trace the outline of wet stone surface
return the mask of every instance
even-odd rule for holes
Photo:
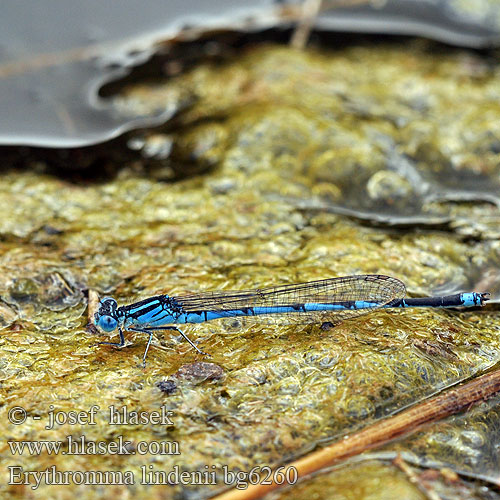
[[[183,331],[212,357],[207,361],[174,333],[167,331],[155,335],[144,370],[141,366],[147,335],[126,332],[127,345],[119,349],[96,342],[118,340],[86,329],[89,289],[126,305],[156,294],[254,288],[362,273],[386,274],[403,279],[411,296],[487,290],[498,300],[500,251],[498,199],[500,180],[499,66],[489,57],[413,40],[302,51],[271,45],[242,50],[229,62],[202,64],[169,80],[129,84],[116,98],[121,110],[138,105],[155,107],[163,94],[175,95],[179,88],[195,97],[174,124],[131,134],[122,141],[121,161],[100,163],[98,178],[54,175],[48,158],[26,157],[2,164],[0,195],[0,366],[1,434],[11,440],[65,440],[68,435],[109,442],[123,436],[137,451],[140,442],[178,441],[181,454],[12,455],[6,446],[0,452],[2,476],[9,465],[21,465],[27,470],[43,470],[54,464],[61,470],[129,470],[135,475],[136,485],[58,487],[58,498],[99,498],[110,491],[122,498],[206,498],[224,485],[142,485],[141,467],[198,471],[208,464],[225,464],[232,470],[279,464],[310,451],[315,444],[339,438],[494,366],[499,360],[500,319],[494,306],[479,310],[428,310],[378,311],[323,331],[318,326],[216,321],[187,327]],[[421,498],[421,492],[401,469],[381,457],[374,463],[359,464],[327,481],[293,490],[282,497],[301,498],[335,487],[340,498],[388,498],[387,491],[400,492],[395,498]],[[494,436],[495,418],[457,422],[458,430],[435,429],[407,447],[438,469],[488,457],[487,436]],[[104,416],[111,405],[138,412],[171,411],[173,425],[109,425]],[[86,410],[97,404],[102,410],[98,426],[61,424],[45,430],[52,404],[57,411]],[[56,487],[9,486],[1,477],[1,498],[51,498]],[[25,408],[29,417],[23,425],[10,424],[6,412],[15,405]],[[473,485],[463,490],[472,498],[476,491]]]

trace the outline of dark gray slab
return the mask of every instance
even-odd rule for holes
[[[75,147],[103,142],[130,129],[161,124],[176,110],[166,108],[154,116],[121,116],[98,97],[98,90],[103,84],[126,74],[132,66],[144,62],[154,51],[155,42],[175,37],[187,26],[204,30],[212,28],[257,29],[289,23],[284,14],[292,2],[228,0],[141,0],[84,0],[16,0],[3,3],[0,18],[0,144],[58,147]],[[500,2],[458,2],[450,0],[400,0],[383,2],[372,2],[354,7],[324,12],[317,18],[316,26],[327,30],[420,35],[463,46],[480,47],[498,44],[500,35]]]

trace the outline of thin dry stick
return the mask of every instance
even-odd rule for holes
[[[99,306],[99,298],[98,294],[95,290],[89,289],[88,296],[88,322],[92,324],[94,320],[94,315],[97,310]]]
[[[441,500],[440,496],[432,489],[426,485],[424,483],[414,471],[412,467],[403,460],[399,453],[398,456],[394,459],[392,463],[402,470],[405,474],[410,482],[416,486],[424,495],[424,496],[430,500]]]
[[[290,42],[291,46],[298,49],[303,49],[307,43],[315,21],[318,15],[321,11],[325,11],[343,7],[352,7],[363,4],[369,4],[371,0],[304,0],[303,4],[299,6],[300,11],[295,13],[295,16],[298,16],[298,23],[292,35]],[[287,6],[287,17],[294,17],[295,10]]]
[[[307,42],[315,20],[321,8],[322,0],[305,0],[302,6],[303,10],[303,15],[292,35],[290,42],[291,46],[298,49],[303,49]]]
[[[436,421],[458,412],[475,403],[486,399],[500,391],[500,370],[496,370],[441,394],[385,420],[375,423],[356,433],[305,457],[288,464],[285,468],[294,467],[297,471],[300,479],[362,452],[385,444],[389,441],[414,431],[424,424]],[[268,485],[259,484],[250,486],[245,490],[234,489],[215,497],[214,500],[251,500],[260,498],[271,491],[287,485],[272,483]]]

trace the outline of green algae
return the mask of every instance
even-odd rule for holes
[[[248,50],[225,65],[206,64],[166,82],[133,84],[118,97],[120,110],[136,106],[157,108],[163,95],[192,100],[176,125],[130,135],[127,143],[145,156],[140,162],[132,154],[113,179],[82,183],[44,173],[43,165],[36,170],[5,170],[0,187],[0,280],[0,395],[2,399],[2,435],[11,440],[64,440],[67,435],[110,441],[121,435],[135,447],[141,441],[177,441],[181,455],[135,454],[13,456],[6,445],[1,452],[2,466],[21,465],[27,470],[42,470],[54,464],[61,470],[131,470],[137,478],[134,486],[4,486],[1,497],[46,498],[96,498],[115,494],[121,498],[201,498],[222,488],[222,466],[244,471],[260,465],[277,465],[393,413],[459,381],[480,373],[498,362],[500,322],[496,311],[381,311],[322,332],[317,326],[215,322],[187,327],[185,332],[211,354],[218,377],[194,380],[185,366],[201,360],[186,342],[167,331],[157,334],[145,371],[139,366],[147,338],[139,333],[126,335],[131,344],[120,350],[96,343],[107,338],[87,327],[87,290],[112,295],[123,305],[159,293],[251,288],[352,274],[379,273],[403,278],[411,295],[476,288],[497,292],[499,259],[497,191],[500,164],[495,145],[498,140],[498,68],[462,51],[435,51],[424,41],[304,52],[271,46]],[[87,410],[97,403],[103,411],[113,404],[138,411],[172,410],[174,425],[107,425],[103,417],[96,426],[61,425],[51,430],[44,429],[51,404],[59,411]],[[452,222],[450,231],[397,231],[366,226],[327,210],[303,210],[296,202],[318,199],[331,204],[398,217],[402,213],[427,217],[445,214]],[[140,484],[142,465],[169,471],[176,465],[189,472],[217,464],[218,485],[150,486]],[[412,499],[421,495],[394,467],[364,465],[368,492],[370,479],[379,483],[372,498],[384,498],[396,485]],[[15,426],[7,421],[6,411],[17,404],[41,419]],[[351,498],[360,472],[350,469],[339,482],[339,498]],[[329,498],[323,479],[307,490],[297,489],[297,499],[318,491],[319,498]],[[434,438],[437,463],[449,450]],[[161,382],[174,380],[176,391],[163,392]]]
[[[364,463],[356,463],[336,469],[327,474],[319,476],[276,497],[282,500],[302,499],[306,497],[313,498],[328,498],[334,500],[366,500],[379,498],[394,499],[422,500],[428,498],[424,491],[419,491],[418,487],[412,484],[406,476],[394,466],[390,466],[380,462],[368,460]]]
[[[287,194],[301,201],[314,199],[366,213],[379,214],[392,222],[403,216],[421,219],[453,215],[453,227],[460,232],[497,236],[500,183],[498,139],[500,132],[497,119],[499,112],[498,68],[478,55],[460,50],[436,50],[436,46],[422,41],[413,41],[403,50],[397,45],[378,46],[376,51],[362,44],[329,53],[292,51],[286,47],[248,51],[234,64],[222,66],[202,66],[176,81],[180,88],[190,88],[198,103],[178,118],[191,136],[190,126],[202,122],[204,127],[223,122],[238,135],[236,139],[242,149],[237,159],[226,156],[222,163],[227,171],[235,174],[247,167],[240,163],[253,159],[251,170],[276,168],[302,182],[302,190]],[[143,95],[147,87],[130,88],[119,99],[123,107],[128,99],[132,109],[137,95]],[[450,206],[450,202],[476,201],[472,211],[465,205]],[[182,133],[175,132],[171,140],[183,143]],[[162,91],[156,82],[153,87],[156,96]],[[246,140],[248,135],[260,137],[261,141]],[[172,90],[166,84],[163,92],[169,96]],[[284,161],[287,168],[279,168]]]
[[[381,454],[369,454],[361,457],[361,461],[352,461],[340,467],[336,467],[331,470],[306,481],[282,493],[268,496],[274,500],[292,500],[306,498],[326,498],[334,500],[368,500],[380,498],[389,499],[398,499],[405,498],[418,500],[432,498],[467,498],[478,499],[498,498],[494,487],[487,487],[476,481],[470,481],[459,476],[452,470],[445,467],[437,469],[416,467],[405,461],[400,456],[394,455],[394,460],[388,463],[390,459],[388,454],[383,459]]]

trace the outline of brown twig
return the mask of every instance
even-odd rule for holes
[[[99,304],[99,296],[97,292],[95,290],[89,289],[88,296],[88,321],[89,323],[93,323],[94,319],[94,315],[98,308]]]
[[[413,484],[430,500],[441,500],[440,496],[432,489],[427,486],[414,471],[412,467],[407,463],[403,459],[399,453],[392,463],[404,472],[409,481]]]
[[[299,6],[300,11],[295,14],[298,18],[298,22],[290,40],[290,45],[295,48],[299,49],[303,49],[306,45],[314,24],[315,20],[320,12],[343,7],[352,7],[363,4],[367,4],[371,0],[304,0],[303,4]],[[288,15],[293,17],[292,11],[289,10]]]
[[[294,31],[290,40],[290,45],[295,48],[300,49],[304,49],[316,18],[321,9],[322,4],[322,0],[305,0],[302,6],[303,10],[303,15],[299,21]]]
[[[402,411],[398,414],[373,424],[358,432],[311,454],[288,464],[285,468],[294,467],[300,480],[308,476],[348,458],[384,444],[398,437],[409,434],[425,424],[431,423],[459,412],[475,403],[489,398],[500,391],[500,370],[496,370],[447,391],[411,408]],[[267,485],[258,484],[249,486],[246,490],[240,490],[234,489],[215,497],[214,500],[251,500],[260,498],[271,491],[287,485],[286,483],[279,485],[274,482]]]

